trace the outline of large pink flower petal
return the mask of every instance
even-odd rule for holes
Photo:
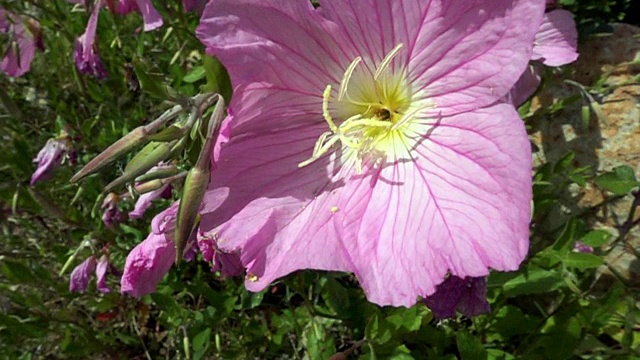
[[[355,272],[361,282],[369,300],[379,304],[412,305],[417,297],[432,294],[447,272],[462,278],[486,276],[490,268],[501,270],[516,270],[527,253],[530,210],[532,161],[530,147],[523,123],[511,105],[499,104],[482,110],[433,121],[433,130],[414,135],[425,139],[410,153],[414,162],[403,160],[383,166],[379,173],[371,175],[371,189],[363,186],[355,190],[343,205],[346,225],[342,232],[344,243],[350,245],[349,251],[356,267]],[[394,291],[389,291],[389,284],[393,284]]]
[[[290,0],[286,1],[272,0],[263,1],[251,0],[217,0],[208,2],[196,32],[198,37],[205,45],[208,53],[218,56],[229,71],[233,85],[248,81],[265,81],[275,86],[306,92],[311,95],[321,96],[326,84],[339,82],[346,66],[359,54],[351,53],[333,39],[332,35],[340,31],[336,26],[320,16],[308,0]]]
[[[571,13],[565,10],[555,10],[545,14],[544,21],[541,26],[536,35],[533,49],[532,60],[539,60],[544,64],[548,66],[561,66],[573,62],[578,58],[577,47],[577,40],[578,36],[575,22]]]
[[[228,143],[221,145],[221,156],[204,199],[201,214],[201,229],[208,234],[211,230],[218,239],[217,246],[227,252],[241,249],[241,260],[248,270],[249,280],[246,285],[250,289],[257,290],[265,287],[272,281],[298,269],[309,268],[328,270],[350,270],[349,262],[342,248],[339,237],[331,220],[333,214],[330,210],[336,195],[331,191],[344,185],[342,168],[329,166],[329,158],[322,159],[304,168],[298,168],[298,164],[308,158],[318,136],[326,125],[311,123],[312,119],[322,115],[307,112],[319,109],[319,105],[310,106],[287,94],[255,84],[247,89],[242,89],[234,94],[234,99],[247,99],[229,120],[234,131]],[[289,126],[272,131],[279,108],[291,121]],[[263,109],[253,105],[254,101],[277,102],[282,105]]]
[[[322,4],[320,12],[313,9],[307,0],[286,1],[218,0],[207,5],[197,31],[198,37],[207,47],[207,52],[218,56],[230,72],[232,83],[237,84],[247,81],[266,81],[274,85],[319,96],[327,84],[337,84],[347,66],[357,56],[362,56],[366,67],[371,71],[391,49],[400,43],[405,45],[393,64],[402,62],[407,65],[410,81],[424,88],[426,96],[436,103],[439,112],[445,115],[473,109],[491,104],[506,94],[523,71],[530,57],[533,37],[542,19],[544,5],[541,1],[505,0],[471,2],[466,0],[424,2],[417,0],[390,1],[378,0],[358,1],[350,0],[330,1]],[[522,12],[530,17],[526,23],[522,21]],[[331,20],[325,20],[320,13]]]

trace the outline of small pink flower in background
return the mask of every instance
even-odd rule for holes
[[[97,287],[99,291],[103,293],[108,293],[112,290],[106,285],[107,275],[110,268],[109,259],[105,253],[98,261],[96,267]]]
[[[543,22],[536,35],[534,42],[533,52],[531,60],[539,62],[547,66],[560,66],[568,64],[574,61],[578,58],[577,47],[577,41],[578,37],[576,25],[572,15],[569,11],[557,9],[546,13]],[[541,70],[541,65],[534,63],[523,73],[510,94],[511,100],[516,107],[525,102],[536,90],[540,84],[541,79],[539,74]]]
[[[205,261],[212,264],[211,272],[221,271],[220,272],[223,278],[241,275],[244,269],[238,251],[230,253],[222,251],[218,248],[213,236],[198,233],[197,240],[197,245],[201,252]]]
[[[30,66],[35,54],[36,48],[43,49],[40,26],[37,21],[30,19],[25,21],[20,16],[10,13],[2,8],[0,8],[0,33],[5,33],[9,36],[5,53],[0,64],[0,69],[8,75],[14,77],[22,76],[30,70]]]
[[[144,24],[144,31],[150,31],[159,28],[164,24],[161,16],[153,6],[150,0],[107,0],[110,8],[116,13],[124,15],[134,12],[138,12],[142,15]]]
[[[96,40],[96,36],[99,13],[103,3],[103,0],[99,0],[95,3],[91,12],[85,32],[77,38],[75,43],[74,58],[76,66],[81,73],[103,79],[108,76],[107,72],[103,65],[98,53],[98,48]]]
[[[33,186],[36,182],[50,179],[53,175],[54,170],[62,164],[67,156],[71,164],[75,159],[75,153],[72,146],[70,137],[64,132],[56,138],[49,139],[45,145],[33,160],[36,165],[36,170],[32,175],[30,183]]]
[[[591,253],[594,251],[593,247],[586,245],[583,243],[579,241],[577,241],[574,246],[573,250],[574,252],[585,253]]]
[[[83,293],[87,289],[91,276],[96,269],[96,258],[92,255],[74,269],[71,274],[70,277],[69,291]]]
[[[231,253],[237,250],[246,272],[246,288],[259,292],[276,279],[302,268],[352,272],[357,276],[369,300],[380,305],[412,306],[418,298],[432,295],[448,274],[462,278],[487,276],[489,269],[515,270],[527,254],[531,191],[531,150],[524,126],[513,106],[498,101],[509,92],[530,61],[535,34],[542,21],[545,1],[396,0],[322,0],[318,11],[306,0],[217,0],[208,2],[196,33],[211,55],[217,56],[229,71],[235,92],[230,105],[233,114],[224,121],[233,136],[219,148],[219,160],[203,202],[201,228],[204,233],[216,233],[216,248]]]
[[[157,285],[170,269],[174,262],[176,254],[175,245],[173,239],[173,233],[175,229],[175,218],[179,204],[176,202],[155,217],[152,222],[152,231],[146,239],[135,247],[129,254],[126,259],[124,271],[121,281],[121,292],[135,297],[139,297],[152,292],[156,289]]]
[[[120,198],[118,194],[112,192],[107,195],[103,201],[101,208],[103,212],[102,220],[105,225],[110,228],[116,224],[124,220],[124,216],[120,210],[119,207]]]
[[[426,304],[432,311],[437,319],[441,319],[455,317],[457,311],[467,317],[471,317],[491,312],[490,306],[486,298],[486,277],[473,278],[469,277],[462,279],[455,276],[449,276],[443,283],[439,284],[435,293],[425,298],[424,300]]]

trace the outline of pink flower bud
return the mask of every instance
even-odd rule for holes
[[[70,278],[69,291],[83,293],[86,289],[90,280],[91,275],[95,271],[96,267],[96,261],[95,256],[92,255],[83,262],[76,267],[72,272]]]

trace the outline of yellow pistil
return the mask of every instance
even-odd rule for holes
[[[388,53],[376,68],[374,74],[367,73],[367,69],[358,72],[358,66],[363,60],[361,56],[356,57],[346,69],[339,86],[337,97],[334,101],[334,108],[342,117],[343,121],[335,121],[330,110],[332,87],[329,83],[324,90],[322,106],[323,116],[330,130],[320,135],[314,147],[311,157],[297,165],[301,167],[307,166],[325,155],[339,141],[347,156],[354,156],[356,172],[361,174],[363,161],[372,160],[377,163],[389,152],[395,151],[396,139],[404,144],[405,131],[420,112],[428,106],[414,106],[412,99],[413,95],[405,79],[404,69],[394,72],[391,68],[392,61],[399,53],[403,45],[399,44]],[[349,86],[353,81],[357,86]]]

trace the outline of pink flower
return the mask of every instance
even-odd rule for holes
[[[196,33],[209,53],[218,57],[229,71],[233,86],[232,115],[225,121],[233,136],[223,145],[203,204],[201,230],[218,234],[217,247],[224,252],[239,251],[242,264],[247,270],[245,286],[252,291],[262,290],[276,279],[302,268],[354,272],[370,301],[381,305],[412,306],[419,296],[431,296],[449,273],[462,278],[487,276],[489,269],[516,270],[527,253],[531,192],[531,150],[524,126],[512,105],[498,102],[512,87],[531,57],[534,36],[543,19],[544,1],[396,0],[324,0],[316,11],[308,0],[217,0],[208,2]]]
[[[83,293],[87,288],[92,274],[96,268],[96,258],[92,255],[83,262],[76,267],[72,272],[70,278],[69,291]]]
[[[153,6],[150,0],[109,0],[109,4],[114,12],[125,15],[135,11],[140,13],[142,15],[144,24],[144,31],[150,31],[160,27],[164,24],[161,16]]]
[[[214,272],[219,271],[223,277],[230,277],[242,274],[244,269],[238,252],[229,253],[222,251],[218,248],[215,239],[214,241],[215,236],[210,235],[198,234],[197,241],[197,245],[201,252],[205,261],[212,263],[211,271]]]
[[[110,268],[109,259],[107,255],[103,255],[98,261],[96,267],[97,287],[99,291],[103,293],[108,293],[112,290],[107,286],[106,281],[109,268]]]
[[[8,75],[14,77],[22,76],[30,70],[30,66],[35,54],[36,47],[42,48],[42,41],[40,27],[38,22],[34,20],[23,21],[20,16],[8,12],[0,7],[0,33],[9,33],[9,40],[7,50],[0,64],[0,69]]]
[[[486,299],[486,277],[472,278],[466,278],[462,279],[455,276],[451,276],[437,287],[437,289],[435,293],[425,298],[424,301],[434,314],[436,318],[441,319],[455,317],[456,311],[460,312],[467,317],[471,317],[490,312],[490,306]]]
[[[576,60],[578,56],[577,49],[577,40],[578,36],[576,26],[571,13],[565,10],[553,10],[545,14],[543,22],[539,29],[534,41],[533,53],[531,60],[538,61],[547,66],[560,66],[568,64]],[[541,80],[539,74],[541,70],[540,65],[532,64],[522,75],[510,94],[512,102],[517,106],[525,102],[535,91],[538,87]]]
[[[574,246],[573,250],[574,252],[583,253],[593,253],[593,247],[586,245],[583,243],[579,241],[577,241]]]
[[[96,35],[99,12],[103,4],[103,0],[98,0],[94,5],[89,18],[86,30],[81,36],[77,38],[75,43],[74,58],[76,66],[81,73],[103,79],[107,77],[107,72],[104,67],[98,53],[98,47],[96,41]]]
[[[174,204],[158,215],[153,219],[152,226],[152,231],[146,239],[132,250],[127,257],[125,264],[124,272],[121,281],[121,292],[135,297],[139,297],[149,293],[154,292],[158,284],[170,269],[174,261],[176,254],[175,245],[173,239],[173,232],[175,228],[175,218],[178,207],[177,203]]]
[[[105,225],[110,228],[122,221],[124,217],[118,206],[120,201],[120,197],[115,193],[112,192],[107,195],[103,201],[101,208],[103,212],[102,220]]]
[[[45,145],[33,160],[37,167],[31,178],[30,185],[34,185],[36,182],[50,179],[52,177],[54,170],[62,164],[66,155],[73,156],[73,151],[70,138],[67,134],[64,134],[59,137],[49,139]]]

